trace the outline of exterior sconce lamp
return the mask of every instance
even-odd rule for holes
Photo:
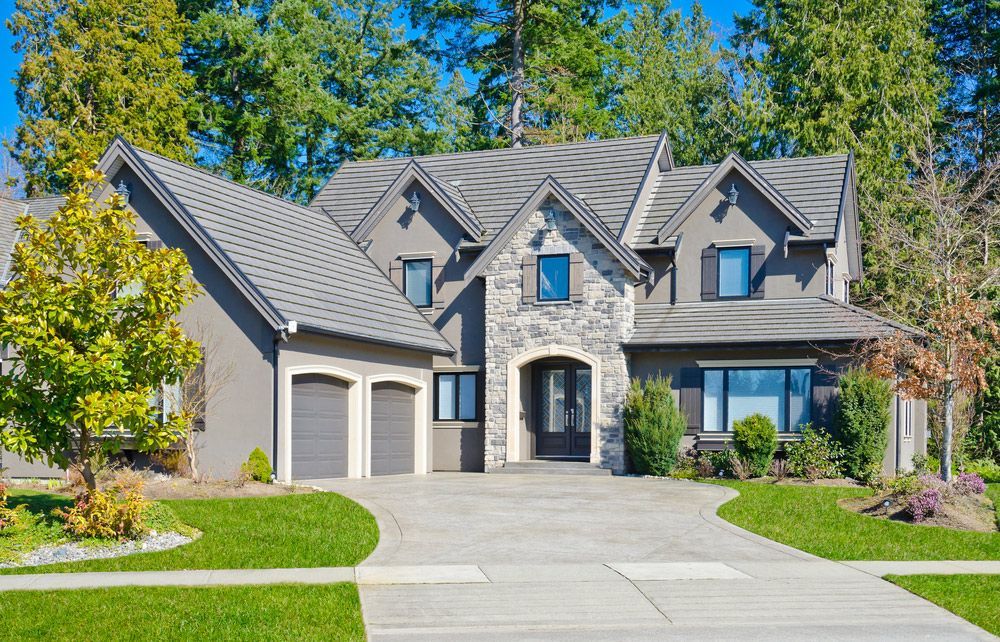
[[[421,197],[420,192],[414,191],[411,196],[409,200],[409,204],[411,209],[415,212],[419,211],[419,209],[421,202]]]
[[[115,190],[115,193],[121,197],[125,205],[129,204],[130,190],[123,179],[119,184]]]
[[[735,206],[737,202],[739,191],[734,183],[733,183],[728,193],[728,200],[729,204]]]
[[[547,231],[555,231],[557,228],[555,213],[554,208],[550,208],[545,211],[544,217]]]

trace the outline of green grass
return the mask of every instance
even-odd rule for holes
[[[121,571],[245,568],[282,568],[355,565],[367,557],[378,543],[378,529],[371,514],[353,501],[334,493],[313,493],[261,498],[177,500],[164,501],[184,523],[203,532],[202,536],[192,543],[167,551],[137,554],[119,558],[57,564],[28,568],[4,569],[0,572],[18,574],[48,572]],[[25,502],[26,495],[33,502],[58,502],[57,496],[37,497],[38,494],[12,490],[10,504]]]
[[[312,640],[365,640],[365,635],[357,590],[353,584],[285,585],[181,588],[177,587],[128,587],[89,590],[0,592],[0,609],[4,623],[0,630],[0,640],[94,641],[107,640]]]
[[[995,635],[1000,636],[1000,575],[971,575],[931,575],[887,576],[886,579],[952,612]]]
[[[839,560],[1000,560],[1000,533],[965,532],[936,527],[914,525],[868,517],[839,507],[836,502],[839,498],[869,495],[871,490],[859,488],[779,485],[730,481],[717,482],[739,490],[740,496],[719,507],[718,516],[740,527],[768,538],[825,558]],[[990,484],[988,492],[995,502],[1000,501],[1000,486]]]

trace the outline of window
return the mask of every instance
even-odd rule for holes
[[[432,259],[418,259],[403,261],[403,287],[405,295],[418,307],[432,307]]]
[[[569,300],[569,255],[564,255],[538,256],[538,301],[564,301]]]
[[[749,297],[749,280],[750,248],[727,248],[718,250],[718,297]]]
[[[731,368],[727,369],[703,369],[703,424],[706,431],[732,431],[734,422],[757,412],[770,417],[780,432],[799,431],[801,425],[810,422],[811,394],[811,368]]]
[[[846,303],[850,303],[850,285],[851,281],[849,277],[845,276],[843,283],[843,301]]]
[[[442,373],[435,375],[436,389],[434,419],[438,421],[474,421],[478,420],[477,387],[477,373]]]
[[[912,400],[905,399],[902,403],[902,413],[903,435],[904,439],[912,439],[913,432],[912,419]]]

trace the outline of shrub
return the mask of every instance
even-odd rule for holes
[[[913,474],[905,474],[886,479],[884,484],[885,490],[894,495],[901,496],[910,496],[918,493],[926,488],[917,475]]]
[[[143,516],[149,503],[143,498],[140,485],[129,487],[115,485],[104,491],[95,489],[79,494],[73,507],[67,510],[55,509],[52,513],[62,519],[64,531],[77,538],[126,539],[137,539],[147,531]]]
[[[17,525],[19,521],[18,512],[13,508],[7,507],[7,490],[4,484],[0,482],[0,531]]]
[[[925,489],[910,496],[907,501],[907,510],[911,516],[914,522],[922,522],[928,517],[932,516],[940,510],[942,501],[942,494],[937,488],[926,488]]]
[[[179,477],[190,477],[192,473],[187,455],[185,451],[180,449],[172,448],[170,449],[162,449],[153,453],[150,459],[152,463],[160,468],[168,474]]]
[[[890,406],[893,395],[890,384],[865,370],[851,368],[839,380],[839,403],[835,418],[837,436],[844,450],[844,468],[847,475],[855,479],[867,482],[879,474],[888,440],[888,427],[890,420]]]
[[[266,454],[258,447],[251,452],[247,461],[241,466],[241,470],[248,478],[261,483],[271,483],[271,478],[272,468],[269,460]]]
[[[813,481],[823,478],[838,478],[843,452],[839,444],[831,435],[821,428],[813,428],[811,424],[807,424],[803,427],[801,441],[789,443],[785,446],[790,474]]]
[[[671,477],[682,479],[694,479],[698,477],[697,465],[699,460],[697,451],[689,447],[680,452],[677,457],[675,465],[670,474]]]
[[[776,459],[772,461],[769,471],[770,476],[774,478],[778,481],[785,479],[789,473],[788,462],[783,459]]]
[[[633,379],[624,405],[624,425],[626,449],[636,473],[663,476],[670,473],[676,462],[678,447],[687,425],[686,419],[677,406],[670,388],[670,378],[658,375],[647,379],[644,386],[637,379]]]
[[[966,462],[964,468],[964,472],[976,473],[987,483],[1000,483],[1000,463],[987,460],[975,460]]]
[[[986,490],[986,485],[984,481],[978,474],[972,473],[962,473],[952,482],[952,487],[956,493],[963,495],[984,494]]]
[[[697,475],[702,478],[709,478],[714,477],[716,473],[716,469],[712,462],[711,458],[707,456],[703,456],[698,458],[696,466]]]
[[[747,460],[731,452],[729,468],[734,476],[741,481],[745,481],[754,476],[752,464]]]
[[[719,475],[731,475],[733,471],[731,465],[733,452],[727,448],[726,450],[716,451],[706,451],[703,456],[712,468],[712,476]]]
[[[740,459],[748,466],[751,476],[760,477],[766,474],[777,448],[777,431],[772,419],[758,412],[734,423],[734,448]]]
[[[918,475],[922,475],[930,472],[929,465],[929,461],[926,455],[915,453],[911,459],[913,467],[913,472]]]

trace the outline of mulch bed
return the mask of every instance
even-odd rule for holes
[[[994,506],[992,501],[982,495],[950,496],[943,504],[942,509],[935,514],[924,519],[919,525],[938,526],[959,530],[981,532],[998,532]],[[838,506],[871,517],[915,524],[906,510],[906,499],[897,496],[884,494],[868,497],[838,499]],[[883,505],[888,500],[889,506]]]

